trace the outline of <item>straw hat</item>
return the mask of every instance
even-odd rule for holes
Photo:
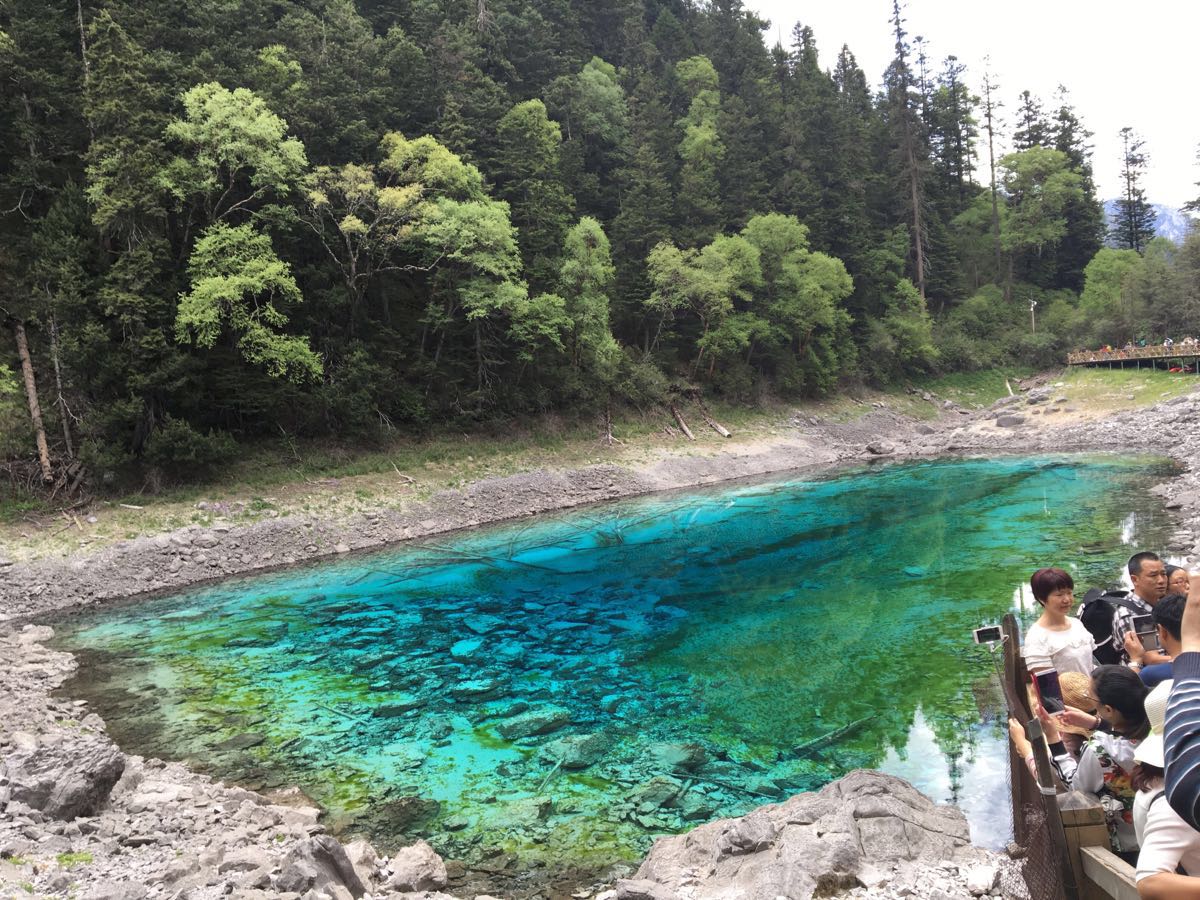
[[[1059,673],[1059,684],[1064,703],[1068,706],[1080,709],[1086,712],[1094,712],[1097,706],[1097,702],[1091,693],[1091,677],[1080,672],[1070,671]],[[1090,735],[1091,731],[1088,729],[1059,722],[1058,731],[1080,735]]]
[[[1139,744],[1135,751],[1134,760],[1160,768],[1165,768],[1165,761],[1163,735],[1166,709],[1173,680],[1167,680],[1156,686],[1147,696],[1144,703],[1147,718],[1152,729],[1150,735]]]

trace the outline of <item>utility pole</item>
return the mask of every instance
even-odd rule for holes
[[[1029,302],[1029,307],[1031,318],[1031,333],[1036,333],[1036,317],[1035,310],[1038,304],[1036,300],[1030,297]]]

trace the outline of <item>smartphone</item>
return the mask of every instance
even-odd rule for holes
[[[1157,629],[1151,614],[1133,615],[1134,629],[1143,646],[1147,650],[1160,650],[1161,646],[1158,639]]]
[[[1000,626],[987,626],[978,628],[973,631],[974,641],[979,644],[1000,642],[1002,638],[1002,632]]]
[[[1050,669],[1034,674],[1035,684],[1041,705],[1049,714],[1057,714],[1065,711],[1065,704],[1063,700],[1057,670]]]

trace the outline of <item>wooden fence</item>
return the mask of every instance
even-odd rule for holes
[[[1027,671],[1020,653],[1020,632],[1015,616],[1010,613],[1002,621],[1004,666],[1002,687],[1009,713],[1025,724],[1025,731],[1034,749],[1036,778],[1010,744],[1009,754],[1014,840],[1030,854],[1026,869],[1031,895],[1036,900],[1051,900],[1060,896],[1068,900],[1138,900],[1133,867],[1111,852],[1103,808],[1093,796],[1066,789],[1054,772],[1039,720],[1033,715],[1029,703]]]
[[[1188,368],[1194,372],[1200,371],[1200,366],[1196,365],[1200,358],[1200,344],[1180,344],[1168,346],[1164,344],[1138,347],[1104,350],[1084,350],[1069,352],[1067,361],[1069,366],[1079,366],[1132,367],[1141,368],[1143,363],[1152,368]]]

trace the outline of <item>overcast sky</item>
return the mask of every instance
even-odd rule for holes
[[[1196,64],[1200,34],[1200,4],[1193,0],[1142,0],[1136,3],[1094,0],[1085,3],[1060,0],[1009,0],[989,6],[957,0],[909,0],[903,12],[909,37],[924,36],[932,71],[939,71],[946,56],[953,54],[968,66],[967,79],[975,93],[980,93],[985,56],[989,56],[1007,123],[1012,121],[1022,91],[1027,89],[1040,97],[1049,112],[1058,84],[1065,84],[1084,127],[1093,132],[1095,175],[1102,200],[1118,196],[1121,161],[1120,129],[1129,124],[1143,137],[1149,159],[1144,184],[1149,201],[1178,206],[1200,195],[1200,167],[1197,163],[1200,134]],[[814,29],[823,69],[832,69],[841,46],[847,43],[876,89],[894,50],[890,30],[891,0],[846,0],[800,3],[783,0],[744,0],[746,6],[773,22],[765,37],[772,46],[781,35],[786,47],[797,19]]]

